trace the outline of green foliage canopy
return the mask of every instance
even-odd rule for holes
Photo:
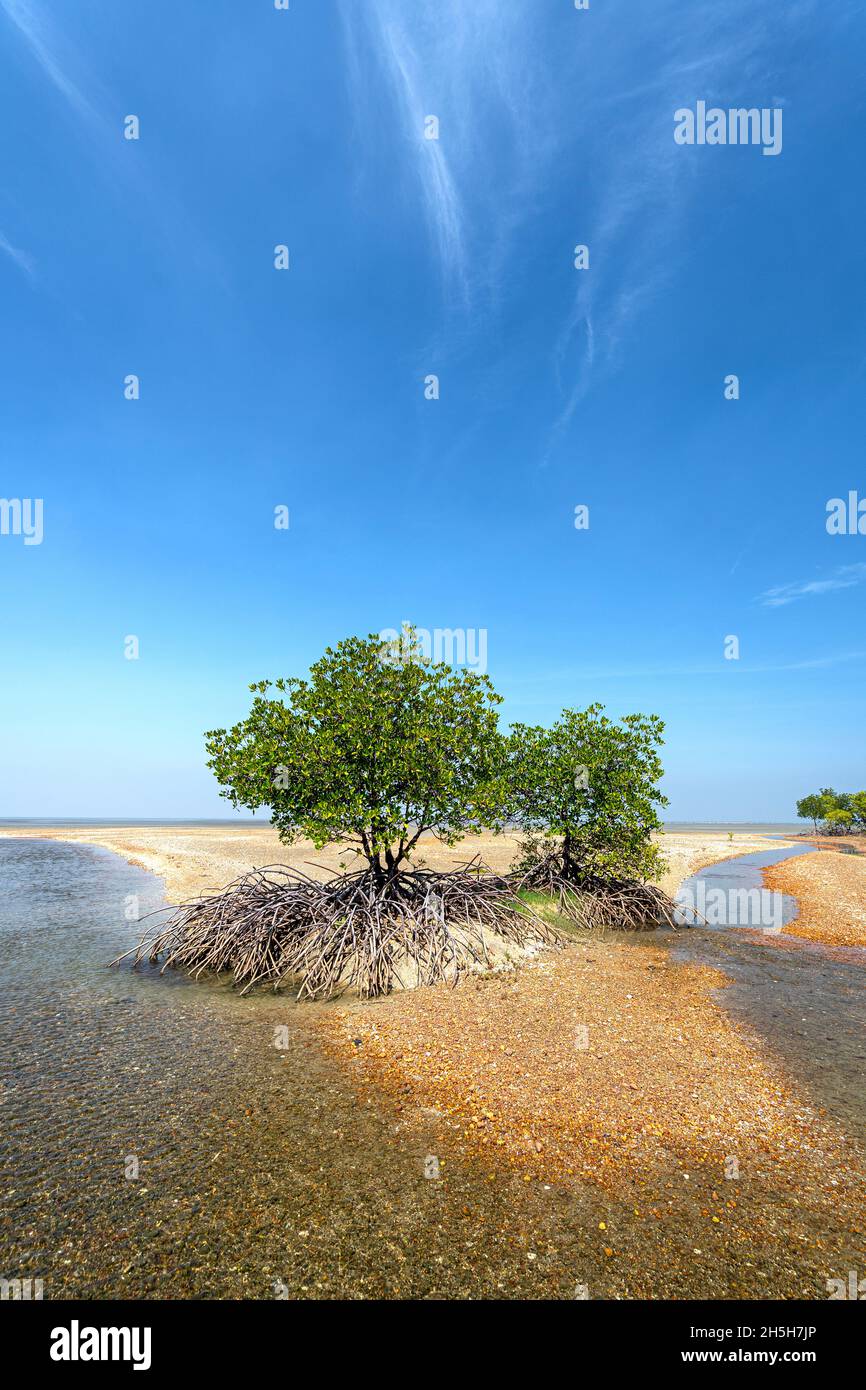
[[[411,854],[424,831],[431,830],[448,845],[498,820],[505,792],[503,746],[495,707],[502,701],[487,676],[420,659],[414,644],[387,644],[374,634],[347,639],[326,650],[305,679],[290,678],[250,685],[255,697],[249,715],[233,728],[212,730],[206,736],[208,762],[231,804],[252,809],[267,807],[284,843],[306,835],[318,848],[335,841],[352,844],[380,877],[393,872]]]
[[[814,828],[817,832],[817,821],[823,818],[824,809],[821,795],[816,793],[804,797],[796,803],[797,814],[799,818],[812,820]]]
[[[605,716],[603,706],[595,703],[582,711],[566,710],[550,729],[519,724],[512,727],[508,743],[510,800],[509,814],[531,837],[559,836],[565,876],[576,878],[596,874],[646,879],[656,877],[663,866],[660,853],[649,836],[662,825],[656,809],[668,804],[659,787],[663,769],[658,750],[663,741],[664,722],[656,715],[630,714],[617,723]]]
[[[866,827],[866,791],[851,793],[837,793],[833,788],[823,788],[818,792],[803,798],[796,803],[798,817],[812,820],[816,833],[819,819],[828,833],[841,833],[853,826]]]

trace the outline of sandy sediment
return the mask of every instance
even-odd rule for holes
[[[325,1044],[341,1061],[363,1104],[384,1108],[442,1164],[471,1162],[497,1184],[510,1172],[519,1185],[603,1203],[597,1226],[598,1253],[620,1271],[626,1296],[647,1296],[646,1290],[678,1286],[710,1296],[720,1270],[728,1297],[824,1297],[825,1277],[848,1259],[862,1264],[864,1157],[844,1114],[832,1116],[760,1025],[738,1019],[724,1005],[730,976],[705,964],[671,958],[678,939],[717,934],[685,932],[663,938],[638,934],[579,941],[506,973],[466,980],[455,989],[436,988],[323,1011],[320,1021]],[[761,945],[770,972],[778,947]],[[696,1270],[709,1266],[704,1285]]]
[[[228,826],[57,827],[2,828],[0,835],[13,838],[50,838],[72,843],[97,844],[162,877],[169,901],[182,902],[203,893],[218,891],[238,875],[253,868],[278,863],[299,868],[321,879],[339,870],[342,862],[353,868],[359,863],[349,851],[333,845],[319,851],[308,841],[301,840],[287,846],[271,827]],[[706,865],[731,856],[767,848],[771,842],[759,835],[688,832],[659,836],[668,867],[659,884],[672,895],[684,877]],[[469,836],[451,848],[428,836],[421,843],[421,859],[435,869],[455,868],[478,855],[495,872],[509,869],[517,848],[517,838],[510,834]]]
[[[764,872],[767,887],[795,896],[799,905],[798,917],[783,930],[787,934],[832,946],[851,947],[866,947],[866,855],[851,855],[834,851],[823,850],[786,861]]]
[[[58,839],[65,842],[96,844],[161,877],[169,903],[182,903],[220,890],[248,870],[278,864],[296,868],[322,880],[346,867],[353,869],[364,864],[349,846],[330,845],[318,850],[307,839],[284,845],[270,826],[189,826],[99,827],[42,827],[23,830],[0,828],[0,835]],[[757,835],[684,832],[658,836],[667,866],[658,883],[672,897],[683,879],[701,867],[734,855],[766,848],[770,841]],[[476,858],[496,872],[508,872],[519,850],[519,838],[512,834],[484,832],[447,847],[430,834],[422,839],[414,863],[441,870],[455,869]],[[527,952],[487,933],[485,939],[490,966],[497,967],[535,954],[535,944],[531,942]]]
[[[859,834],[826,836],[826,835],[797,834],[792,837],[792,843],[800,844],[805,842],[813,845],[818,849],[829,852],[837,852],[840,848],[852,850],[857,853],[866,855],[866,838]]]
[[[723,1002],[729,975],[704,963],[674,961],[671,946],[698,933],[582,939],[501,973],[465,979],[457,988],[439,987],[400,993],[372,1003],[339,1003],[312,1015],[311,1026],[365,1103],[372,1104],[441,1164],[469,1162],[496,1184],[506,1181],[602,1206],[597,1225],[598,1258],[620,1268],[623,1296],[646,1296],[645,1289],[723,1287],[727,1295],[823,1297],[825,1277],[866,1258],[862,1236],[863,1156],[839,1119],[829,1116],[757,1026],[735,1019]],[[174,900],[220,887],[247,868],[273,862],[320,865],[319,874],[340,867],[340,850],[281,845],[270,828],[109,828],[33,831],[37,836],[100,844],[160,874]],[[864,862],[818,852],[784,864],[784,891],[809,896],[850,888],[849,917],[861,912]],[[662,884],[670,892],[699,866],[771,846],[763,836],[680,833],[662,837],[669,865]],[[445,851],[432,840],[423,851],[431,866],[456,865],[477,853],[497,870],[506,868],[515,849],[511,838],[487,835]],[[778,948],[766,942],[768,970]]]
[[[483,1158],[502,1150],[531,1177],[550,1181],[577,1174],[605,1186],[639,1170],[644,1177],[676,1167],[694,1173],[706,1168],[722,1190],[723,1158],[734,1153],[755,1174],[783,1163],[790,1177],[793,1158],[812,1165],[823,1155],[829,1132],[818,1115],[798,1102],[795,1090],[757,1045],[708,997],[711,990],[726,986],[726,975],[705,966],[673,963],[667,946],[634,937],[582,941],[526,964],[509,975],[467,981],[455,989],[432,989],[394,996],[371,1007],[356,1004],[327,1011],[328,1028],[363,1081],[451,1117],[463,1141]],[[721,1216],[730,1191],[713,1208]]]

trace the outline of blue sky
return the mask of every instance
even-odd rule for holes
[[[864,786],[866,536],[828,536],[826,501],[865,488],[864,195],[864,5],[729,0],[723,5],[552,0],[345,0],[228,3],[0,0],[3,157],[0,221],[4,364],[0,379],[0,497],[44,500],[43,543],[0,534],[3,631],[0,689],[0,815],[177,816],[230,814],[204,765],[202,732],[243,715],[251,679],[304,672],[328,642],[401,624],[487,630],[488,668],[510,718],[547,723],[564,705],[659,712],[667,722],[668,816],[678,819],[790,819],[795,798],[819,785]],[[784,149],[676,145],[673,112],[697,103],[782,109]],[[589,270],[574,270],[574,245],[590,246]],[[290,270],[274,270],[275,245],[289,246]],[[724,400],[724,378],[739,375],[740,400]],[[290,530],[274,529],[274,506],[290,508]],[[590,506],[589,530],[574,528],[575,505]],[[140,376],[140,400],[123,398],[128,374]],[[424,400],[424,378],[440,377],[440,399]],[[140,139],[123,138],[127,115],[139,116]],[[726,636],[739,637],[740,660],[724,659]],[[439,117],[439,141],[424,139],[426,116]],[[128,634],[140,638],[139,660],[123,657]]]

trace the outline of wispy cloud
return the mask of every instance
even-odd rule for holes
[[[548,685],[561,686],[566,683],[642,679],[681,681],[688,678],[706,677],[716,679],[733,680],[746,677],[832,668],[866,660],[866,650],[853,650],[791,661],[754,664],[742,661],[719,661],[707,663],[680,663],[589,668],[571,667],[532,672],[530,676],[511,677],[508,684],[515,689],[540,689]]]
[[[196,262],[225,285],[226,277],[221,257],[212,249],[206,233],[190,219],[180,197],[174,193],[163,162],[157,177],[149,171],[147,151],[136,147],[134,158],[123,136],[116,98],[99,76],[96,55],[77,42],[74,20],[65,30],[57,20],[61,8],[25,0],[0,0],[0,16],[5,16],[19,38],[19,53],[23,49],[75,118],[73,125],[89,154],[112,184],[121,183],[135,204],[145,212],[175,254],[178,247],[195,247]],[[0,247],[31,274],[34,265],[28,255],[0,241]],[[186,270],[190,262],[181,256],[182,269]]]
[[[405,23],[392,14],[383,15],[383,9],[391,8],[380,4],[372,7],[378,12],[386,54],[405,112],[408,131],[414,134],[417,145],[418,167],[430,224],[434,231],[442,263],[457,274],[464,290],[466,283],[463,206],[454,181],[449,160],[439,139],[426,139],[423,134],[425,118],[430,113],[423,97],[418,56],[406,31]]]
[[[816,596],[842,589],[851,588],[866,582],[866,562],[839,567],[827,578],[789,583],[769,589],[759,596],[759,601],[765,606],[775,607],[784,606],[805,597]]]
[[[439,0],[434,7],[406,4],[404,0],[341,0],[351,96],[360,114],[360,124],[374,130],[382,112],[373,105],[381,89],[379,74],[384,73],[403,138],[406,166],[421,188],[425,216],[449,298],[465,307],[475,306],[481,292],[495,298],[498,281],[521,222],[531,211],[535,191],[545,179],[557,140],[541,60],[536,7],[517,0],[505,7],[500,0]],[[439,140],[424,139],[424,120],[432,114],[440,118]],[[369,148],[369,137],[363,134],[358,148]]]
[[[560,443],[593,381],[617,367],[638,321],[674,276],[688,245],[683,225],[712,169],[683,158],[673,139],[673,112],[684,103],[702,96],[767,90],[780,25],[799,24],[815,0],[802,0],[778,22],[748,0],[729,0],[728,9],[659,0],[641,9],[616,1],[585,13],[526,0],[438,0],[434,6],[395,0],[340,0],[346,40],[348,85],[356,115],[359,181],[375,166],[383,147],[398,157],[388,176],[396,187],[406,174],[420,192],[424,216],[450,301],[487,330],[504,299],[501,287],[525,285],[531,263],[542,292],[525,310],[547,314],[555,402],[542,460]],[[590,246],[590,270],[569,272],[571,248],[578,243]],[[561,295],[562,308],[549,312],[542,299],[545,283]],[[440,139],[424,140],[424,117],[440,118]]]
[[[45,7],[38,9],[26,0],[0,0],[0,7],[18,31],[36,61],[52,84],[81,117],[93,122],[98,122],[100,118],[90,101],[70,74],[68,65],[60,55],[60,46],[57,34],[46,15]]]
[[[606,53],[592,51],[590,69],[581,74],[582,107],[594,112],[593,143],[601,156],[592,170],[584,222],[576,239],[591,246],[591,270],[577,273],[574,297],[553,347],[553,363],[563,400],[552,427],[544,460],[550,456],[598,374],[614,370],[639,319],[676,273],[684,220],[701,188],[693,169],[673,140],[673,112],[688,98],[739,89],[744,77],[756,83],[776,33],[763,16],[742,3],[736,20],[701,6],[685,12],[671,0],[660,0],[637,18],[632,43],[621,43]],[[670,36],[652,80],[633,83],[635,52],[656,45],[662,30]],[[593,351],[586,352],[585,325],[594,325]]]
[[[0,230],[0,250],[10,257],[21,270],[32,279],[35,273],[35,263],[32,257],[26,252],[14,246]]]

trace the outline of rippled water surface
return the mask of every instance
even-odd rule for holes
[[[160,905],[160,882],[103,849],[48,841],[0,839],[0,1277],[43,1280],[45,1298],[486,1298],[575,1298],[575,1286],[589,1286],[593,1297],[725,1297],[733,1286],[794,1296],[822,1273],[802,1269],[776,1237],[778,1196],[751,1190],[765,1234],[761,1255],[750,1246],[717,1259],[707,1243],[701,1199],[685,1191],[675,1154],[662,1202],[677,1194],[677,1214],[660,1242],[662,1222],[637,1220],[630,1192],[617,1199],[592,1184],[527,1183],[505,1163],[464,1159],[452,1119],[411,1102],[360,1100],[350,1084],[351,1063],[332,1061],[323,1043],[328,1019],[351,1032],[357,1007],[369,1013],[389,1004],[356,1005],[343,1013],[268,992],[241,998],[223,984],[106,965],[136,941],[140,928],[134,917]],[[754,1020],[753,993],[767,988],[769,1027],[780,1028],[779,969],[801,968],[777,1046],[781,1052],[812,1018],[821,1022],[798,1069],[814,1081],[817,1095],[850,1124],[852,1086],[859,1084],[859,1020],[848,970],[821,961],[819,994],[814,969],[756,956],[742,1006]],[[688,932],[683,942],[726,944],[733,949],[741,934]],[[821,1208],[821,1248],[848,1241],[846,1223],[834,1235]],[[428,1154],[441,1159],[441,1179],[429,1182],[423,1175]],[[486,984],[488,1003],[497,991],[509,997],[505,981]],[[618,1231],[616,1259],[606,1247],[608,1231]],[[838,1268],[854,1267],[845,1245]],[[682,1245],[683,1257],[671,1259],[671,1240]]]
[[[136,940],[140,928],[126,913],[160,906],[160,882],[100,848],[34,840],[0,840],[0,1276],[44,1279],[44,1297],[311,1297],[571,1294],[572,1272],[553,1277],[527,1263],[522,1244],[549,1221],[544,1202],[451,1164],[447,1182],[424,1180],[425,1155],[442,1145],[361,1105],[322,1048],[318,1028],[322,1009],[268,993],[242,999],[223,985],[105,965]],[[481,1218],[487,1228],[483,1251],[466,1234]],[[275,1047],[277,1025],[287,1031]]]

